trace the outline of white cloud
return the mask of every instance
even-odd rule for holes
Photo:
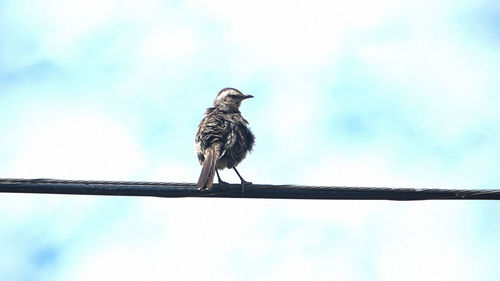
[[[61,276],[61,280],[83,280],[98,279],[111,276],[115,279],[130,280],[144,279],[151,280],[191,280],[199,278],[205,280],[232,280],[228,264],[237,247],[251,247],[251,243],[241,242],[241,238],[253,242],[254,225],[265,213],[269,202],[254,200],[161,199],[153,198],[140,198],[136,207],[117,223],[108,226],[98,239],[89,241],[88,249],[78,257],[72,257],[64,272]]]
[[[155,168],[148,176],[148,180],[154,181],[165,182],[182,182],[191,183],[197,181],[198,174],[201,170],[201,166],[197,166],[197,162],[192,161],[191,165],[187,165],[183,163],[175,163],[169,162],[165,160]],[[192,158],[196,157],[193,152]]]
[[[451,202],[422,202],[409,205],[393,223],[398,227],[392,227],[392,231],[384,233],[381,240],[382,249],[379,254],[376,266],[381,280],[468,280],[478,278],[484,274],[489,275],[485,272],[481,272],[480,268],[488,268],[488,261],[477,256],[481,251],[471,243],[471,227],[463,228],[464,225],[473,225],[474,217],[471,213],[470,205],[458,204]],[[484,264],[479,267],[479,260]]]
[[[174,27],[170,24],[164,24],[155,27],[154,29],[149,31],[145,36],[142,47],[140,51],[140,55],[146,58],[158,60],[166,60],[168,61],[188,58],[193,57],[193,54],[199,45],[197,42],[195,35],[191,30],[179,26]]]
[[[361,50],[360,57],[371,72],[379,81],[387,83],[399,90],[400,94],[392,99],[400,100],[411,115],[405,117],[411,120],[417,120],[422,129],[432,134],[445,142],[449,142],[474,128],[479,124],[489,123],[492,116],[497,116],[495,108],[500,102],[497,96],[493,94],[498,86],[494,74],[498,67],[476,52],[472,46],[463,46],[457,43],[452,34],[431,33],[423,35],[419,34],[408,39],[369,45]],[[397,93],[387,93],[393,96]]]
[[[390,21],[404,11],[413,7],[411,1],[403,4],[397,1],[388,1],[372,3],[364,1],[275,1],[255,1],[247,3],[221,0],[223,1],[192,1],[191,7],[211,13],[215,17],[223,21],[229,30],[225,41],[263,64],[270,64],[288,68],[303,67],[312,67],[329,63],[340,56],[346,43],[352,40],[352,36],[356,36],[360,30],[369,31]]]
[[[82,105],[71,104],[71,105],[52,104],[50,107],[34,108],[30,111],[31,115],[26,117],[26,121],[17,120],[16,127],[9,127],[10,137],[20,140],[10,148],[15,152],[12,162],[4,173],[10,177],[35,178],[98,179],[132,179],[134,173],[138,173],[144,164],[145,159],[138,143],[122,123],[114,119],[103,111],[94,108],[92,104]]]

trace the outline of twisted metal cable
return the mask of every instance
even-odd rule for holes
[[[406,188],[360,187],[332,186],[271,185],[263,184],[256,184],[246,185],[243,191],[240,184],[227,184],[222,187],[215,183],[212,189],[203,191],[197,190],[194,183],[141,182],[129,181],[102,181],[80,180],[38,179],[0,179],[0,192],[13,193],[73,194],[84,195],[146,196],[163,197],[213,197],[236,198],[266,198],[289,199],[339,199],[362,200],[449,200],[453,199],[468,200],[500,200],[500,189],[428,189]]]

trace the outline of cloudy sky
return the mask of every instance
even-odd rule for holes
[[[462,0],[300,1],[266,1],[192,0],[188,1],[0,0],[0,178],[32,178],[196,182],[200,169],[192,146],[197,124],[221,88],[234,87],[256,98],[244,102],[241,109],[257,137],[255,149],[239,167],[244,177],[253,183],[449,188],[499,188],[500,150],[500,6],[497,1]],[[131,198],[24,194],[0,194],[0,280],[423,280],[497,280],[500,275],[500,206],[498,202],[421,202]],[[221,176],[229,182],[239,182],[233,171],[223,171]]]

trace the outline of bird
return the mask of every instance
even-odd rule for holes
[[[214,101],[213,106],[206,109],[205,116],[199,124],[195,138],[195,151],[202,169],[196,187],[199,190],[208,190],[212,188],[215,172],[217,175],[220,188],[226,183],[221,180],[218,170],[226,168],[234,170],[240,179],[243,193],[245,185],[251,183],[244,180],[236,168],[237,165],[246,157],[247,153],[252,151],[255,141],[255,136],[249,128],[248,122],[241,114],[239,110],[242,101],[254,97],[251,95],[246,95],[234,88],[224,88],[218,94]]]

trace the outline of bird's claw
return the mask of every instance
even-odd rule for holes
[[[253,184],[254,183],[242,180],[241,183],[241,194],[243,194],[245,189],[245,186],[252,186]]]
[[[229,185],[230,184],[224,181],[219,181],[218,184],[218,188],[223,191],[226,190]]]

